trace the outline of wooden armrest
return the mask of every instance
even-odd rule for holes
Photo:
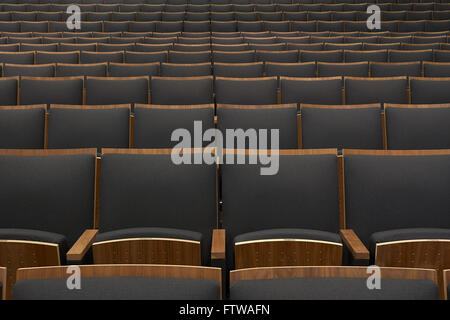
[[[86,253],[89,249],[98,233],[98,229],[88,229],[83,232],[83,233],[72,247],[68,252],[66,258],[67,256],[67,261],[81,261]]]
[[[226,234],[225,229],[215,229],[214,228],[212,237],[211,254],[211,259],[225,259],[225,252],[226,248],[225,235]]]
[[[362,242],[356,234],[352,229],[341,229],[340,232],[341,237],[345,244],[349,249],[355,260],[369,260],[370,256],[370,252],[369,251]]]

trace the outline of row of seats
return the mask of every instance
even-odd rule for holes
[[[331,63],[318,62],[281,64],[257,62],[249,63],[219,63],[182,64],[159,62],[135,64],[112,63],[84,64],[70,63],[70,59],[76,62],[78,58],[77,53],[69,53],[64,55],[69,63],[63,63],[54,64],[47,61],[40,61],[41,65],[30,65],[0,64],[0,74],[4,77],[66,77],[71,76],[120,77],[142,76],[159,77],[178,77],[207,76],[239,78],[254,78],[268,76],[285,76],[309,78],[320,77],[350,76],[357,77],[394,77],[398,76],[417,77],[450,77],[450,63],[424,62],[422,65],[420,61],[414,62],[395,63],[377,62]],[[52,59],[53,55],[48,56],[44,54],[37,59]]]
[[[408,62],[435,62],[441,64],[445,68],[439,73],[446,74],[447,67],[445,63],[450,62],[450,50],[420,50],[416,51],[400,50],[381,50],[359,51],[346,50],[316,51],[297,50],[279,51],[250,50],[234,52],[214,51],[191,52],[175,51],[139,52],[129,51],[103,52],[81,51],[53,52],[38,51],[16,52],[0,52],[0,64],[30,65],[35,64],[34,68],[21,67],[23,75],[38,76],[43,72],[49,76],[53,76],[55,72],[45,71],[45,67],[39,64],[58,63],[80,64],[79,71],[75,75],[95,75],[88,72],[92,68],[88,64],[107,63],[118,63],[137,64],[157,62],[166,62],[180,64],[180,69],[185,65],[195,64],[188,69],[192,69],[195,75],[202,75],[210,73],[204,64],[231,63],[242,64],[237,70],[245,70],[245,64],[256,62],[260,62],[284,64],[287,74],[282,73],[275,75],[297,76],[302,77],[306,74],[316,73],[309,68],[305,71],[301,71],[304,64],[311,62],[334,63],[341,66],[343,74],[338,73],[335,75],[356,75],[350,66],[343,63],[362,62],[389,62],[391,67],[397,74],[401,74],[402,70],[399,66],[403,64],[406,68]],[[148,73],[144,70],[139,71],[135,66],[128,66],[130,73],[122,76],[149,75],[154,73]],[[203,64],[200,69],[194,68],[196,64]],[[427,63],[428,68],[433,68],[433,63]],[[20,70],[20,66],[16,66],[16,70]],[[64,76],[57,72],[56,76]],[[230,71],[230,75],[237,72]],[[336,68],[334,72],[340,72]],[[395,63],[399,64],[396,68]],[[80,65],[84,65],[85,69]]]
[[[16,78],[0,78],[0,105],[64,104],[77,105],[85,104],[94,105],[149,103],[160,105],[184,105],[216,103],[220,104],[257,105],[289,104],[296,103],[330,105],[384,103],[407,104],[431,104],[450,103],[449,78],[421,78],[411,77],[408,81],[407,77],[370,78],[340,77],[306,78],[280,77],[280,91],[278,91],[278,77],[238,78],[217,77],[214,81],[213,76],[197,77],[155,77],[142,76],[129,78],[101,77],[88,77],[84,82],[82,77],[56,78],[44,78],[22,77],[20,81]]]
[[[2,246],[13,246],[17,242],[39,246],[31,256],[16,254],[16,250],[3,250],[0,260],[13,277],[16,268],[43,265],[41,259],[48,259],[44,265],[56,265],[81,261],[91,247],[95,264],[126,263],[153,263],[197,265],[213,265],[218,260],[224,260],[227,270],[280,265],[338,265],[349,263],[342,258],[344,246],[349,248],[355,259],[382,266],[402,267],[406,266],[444,268],[450,233],[450,203],[447,195],[450,188],[450,150],[397,151],[375,150],[343,150],[343,156],[338,157],[336,149],[300,150],[279,150],[266,155],[227,149],[221,158],[223,162],[218,173],[213,150],[103,149],[99,158],[96,149],[35,150],[0,150],[0,199],[5,211],[15,213],[1,215],[0,239],[10,240]],[[405,242],[425,242],[429,247],[440,241],[443,248],[431,251],[412,245],[395,249],[389,246],[401,245]],[[387,258],[405,254],[403,260]],[[39,253],[44,247],[48,249],[46,256]],[[218,219],[219,198],[222,218]],[[261,173],[273,169],[272,175]]]
[[[79,266],[81,278],[82,290],[68,290],[65,278],[74,270],[66,267],[52,267],[19,269],[12,299],[19,300],[174,300],[216,300],[228,298],[222,296],[222,285],[220,269],[216,268],[183,267],[175,266],[138,266],[134,265],[114,266],[99,265],[87,266]],[[423,269],[413,272],[409,269],[399,268],[380,268],[380,289],[370,291],[367,286],[367,269],[360,267],[285,267],[281,268],[237,270],[231,272],[230,300],[387,300],[438,300],[439,281],[435,270]],[[443,286],[446,299],[450,299],[450,270],[445,270]],[[270,313],[270,307],[260,307],[262,313]],[[2,270],[0,267],[0,290]],[[231,309],[226,309],[226,313],[232,313]]]
[[[215,127],[225,135],[227,129],[259,130],[266,129],[279,129],[279,138],[278,147],[284,149],[316,149],[320,148],[357,149],[391,149],[395,150],[446,149],[450,148],[450,104],[442,105],[386,105],[382,114],[380,104],[364,105],[334,106],[301,105],[297,115],[297,105],[246,106],[226,105],[217,105],[217,117],[214,119],[214,105],[179,106],[141,105],[137,104],[131,114],[131,105],[89,106],[68,106],[52,105],[48,110],[45,105],[0,107],[0,149],[22,149],[104,148],[173,148],[179,143],[171,140],[172,133],[178,128],[185,128],[193,137],[195,132],[195,121],[200,122],[202,135],[208,130]],[[229,140],[225,138],[223,144],[224,148]],[[269,140],[268,147],[274,146]],[[207,146],[208,142],[201,145]],[[247,142],[245,147],[250,147]]]

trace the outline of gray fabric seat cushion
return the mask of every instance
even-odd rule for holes
[[[95,238],[95,242],[99,242],[119,239],[136,238],[159,238],[180,239],[198,241],[202,241],[202,234],[198,232],[180,229],[164,228],[145,227],[143,228],[129,228],[117,230],[101,233]]]
[[[230,288],[230,296],[232,300],[265,300],[269,299],[292,300],[438,300],[438,287],[432,280],[388,279],[381,279],[381,289],[368,290],[367,285],[367,278],[287,278],[285,279],[240,280],[233,283]]]
[[[240,242],[257,240],[274,239],[303,239],[325,241],[338,243],[342,243],[340,236],[337,234],[330,232],[308,229],[278,228],[280,229],[270,229],[246,233],[239,235],[234,238],[234,244]]]
[[[220,287],[218,282],[213,280],[199,279],[153,278],[148,277],[90,277],[81,279],[81,290],[68,290],[65,277],[64,279],[43,279],[21,280],[16,283],[14,288],[13,299],[18,300],[215,300],[219,299],[220,291]]]

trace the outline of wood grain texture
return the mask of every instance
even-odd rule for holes
[[[450,108],[450,104],[385,104],[385,109],[388,108],[396,108],[415,109],[424,109],[443,108]]]
[[[340,234],[343,241],[349,249],[353,256],[355,260],[369,260],[370,256],[369,250],[368,250],[356,234],[352,229],[342,229],[341,231],[340,229]]]
[[[67,261],[81,261],[86,253],[89,249],[94,241],[95,238],[98,233],[98,229],[88,229],[87,231],[86,229],[67,253]]]
[[[6,299],[10,299],[12,296],[12,292],[16,277],[16,271],[18,268],[44,266],[56,266],[60,265],[59,247],[57,244],[40,242],[15,240],[0,240],[0,266],[6,267],[7,271],[6,285]]]
[[[80,268],[82,277],[144,277],[167,278],[196,279],[204,279],[217,281],[222,288],[222,276],[220,268],[195,266],[154,265],[141,265],[137,264],[133,265],[115,265],[81,265]],[[61,266],[59,267],[21,268],[17,272],[17,280],[68,278],[67,270],[68,266]]]
[[[94,261],[95,264],[158,264],[181,265],[201,265],[201,247],[199,242],[176,239],[148,238],[137,238],[135,239],[122,239],[95,243],[92,245]]]
[[[326,265],[342,265],[342,244],[338,243],[326,242],[312,240],[296,239],[270,239],[268,240],[260,240],[244,242],[235,244],[235,268],[240,269],[261,267],[284,266]]]
[[[340,80],[343,78],[339,76],[335,77],[312,77],[308,78],[292,77],[281,76],[280,79],[281,80],[301,81],[319,81],[336,80]],[[324,52],[322,51],[317,51],[320,52]],[[329,52],[331,51],[326,51]]]
[[[47,108],[48,107],[44,104],[45,105],[22,105],[4,106],[0,106],[0,110],[20,110],[37,109],[42,109],[46,110]]]
[[[143,104],[135,104],[135,109],[139,108],[146,109],[170,109],[168,110],[175,109],[214,109],[214,104],[210,104],[192,105],[163,105]]]
[[[284,149],[276,150],[280,156],[298,155],[321,155],[328,154],[337,156],[337,149],[328,149]],[[249,155],[256,155],[260,152],[264,152],[265,151],[269,154],[271,154],[273,150],[267,150],[259,149],[261,150],[247,149],[227,149],[223,149],[223,155],[227,154],[242,155],[242,154]]]
[[[295,104],[284,104],[264,105],[244,105],[224,104],[217,104],[217,109],[221,108],[226,109],[254,109],[258,110],[267,109],[288,109],[290,108],[297,109],[297,105]]]
[[[277,80],[277,77],[275,76],[271,77],[267,77],[251,78],[243,78],[225,77],[218,77],[214,78],[217,80],[230,81],[269,81]]]
[[[173,150],[179,150],[181,154],[182,153],[184,152],[189,153],[200,153],[204,152],[208,149],[206,148],[199,148],[187,149],[189,148],[183,149],[184,148],[179,149],[159,148],[161,149],[155,148],[157,149],[147,149],[135,148],[131,149],[123,148],[102,148],[102,154],[138,154],[161,155],[169,155],[171,154]]]
[[[344,76],[344,80],[350,79],[351,80],[359,80],[376,81],[395,80],[406,80],[409,79],[405,76],[387,77],[371,77],[373,78],[367,77],[358,77],[348,76]],[[410,52],[409,50],[408,52]]]
[[[214,77],[212,76],[205,76],[187,77],[162,77],[154,76],[150,78],[157,80],[157,79],[166,80],[196,80],[209,79],[213,80]]]
[[[125,77],[101,77],[87,76],[86,79],[89,80],[102,80],[106,81],[125,80],[133,80],[144,79],[148,81],[150,80],[150,77],[148,76],[143,76]]]
[[[450,300],[450,296],[448,295],[448,291],[447,291],[450,285],[450,269],[448,269],[443,271],[443,275],[444,293],[444,297],[446,300]]]
[[[226,255],[226,233],[225,229],[214,229],[213,232],[212,238],[211,255],[211,259],[225,259]]]
[[[302,132],[302,122],[301,113],[297,113],[297,119],[296,117],[297,125],[297,147],[298,149],[302,149],[303,145]]]
[[[50,156],[67,155],[88,154],[96,156],[97,154],[97,149],[93,148],[82,148],[80,149],[0,149],[0,155],[17,156]]]
[[[132,66],[139,67],[139,66],[143,67],[154,66],[158,66],[158,68],[160,64],[159,62],[143,63],[121,63],[109,62],[110,66]],[[133,53],[135,53],[134,51]]]
[[[369,150],[347,149],[343,149],[342,152],[345,161],[345,155],[356,155],[379,156],[417,156],[438,155],[450,155],[450,149],[423,150]]]
[[[339,203],[340,225],[341,230],[346,228],[346,217],[345,198],[345,194],[344,173],[344,160],[342,155],[337,155],[338,181]]]
[[[129,109],[131,112],[131,104],[127,104],[107,105],[67,105],[57,104],[53,104],[51,105],[50,106],[50,115],[52,109],[74,109],[87,110],[91,110],[102,109],[100,110],[107,109]]]
[[[0,267],[0,283],[2,283],[2,289],[1,296],[1,300],[5,300],[6,298],[7,278],[7,271],[5,267]]]
[[[230,284],[238,280],[276,279],[279,278],[361,278],[367,278],[367,267],[328,266],[299,266],[297,267],[277,267],[259,268],[236,270],[230,272]],[[437,274],[436,270],[429,269],[407,268],[393,268],[381,267],[381,277],[385,279],[420,279],[431,280],[437,283]]]
[[[233,67],[234,66],[249,66],[260,65],[264,65],[264,62],[259,62],[241,63],[231,63],[215,62],[214,65],[221,66]]]
[[[359,109],[374,108],[379,108],[381,113],[381,104],[374,103],[376,104],[370,104],[350,105],[324,105],[304,104],[300,104],[300,108],[304,108],[304,107],[308,108],[327,109]]]

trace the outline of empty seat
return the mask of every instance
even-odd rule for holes
[[[127,63],[142,63],[161,62],[165,62],[167,61],[168,51],[143,52],[137,52],[127,51],[124,55],[124,62]]]
[[[16,150],[6,149],[1,152],[1,161],[0,170],[2,178],[1,189],[1,201],[5,210],[15,213],[2,215],[0,237],[2,241],[0,264],[7,267],[9,277],[8,292],[7,297],[11,297],[11,289],[14,284],[16,268],[66,264],[67,249],[73,245],[84,230],[92,228],[95,208],[94,194],[95,190],[96,149],[72,150]],[[22,201],[15,201],[19,196]],[[21,249],[24,254],[17,254]]]
[[[87,106],[77,106],[51,105],[48,117],[48,140],[47,147],[59,149],[70,148],[101,148],[105,147],[116,148],[127,148],[129,145],[129,128],[131,105]]]
[[[194,63],[202,63],[209,62],[211,59],[211,51],[191,52],[190,52],[169,51],[168,58],[168,62],[173,63],[181,63],[185,64]]]
[[[344,58],[345,62],[357,62],[364,61],[383,62],[387,62],[388,58],[388,51],[386,50],[357,51],[351,50],[344,50]]]
[[[450,91],[448,90],[450,83],[450,78],[410,78],[411,98],[411,104],[431,104],[446,103],[450,103]]]
[[[161,71],[160,75],[163,77],[187,77],[204,76],[208,76],[212,74],[211,65],[208,61],[208,63],[185,64],[169,63],[161,63]]]
[[[160,69],[160,65],[157,61],[152,63],[109,63],[109,77],[130,77],[147,76],[151,77],[152,76],[158,76]]]
[[[97,44],[96,46],[95,42],[94,44],[70,44],[62,43],[58,45],[58,51],[64,52],[69,51],[92,51],[92,52],[96,51]]]
[[[298,61],[299,59],[299,53],[297,50],[281,51],[273,51],[257,50],[256,53],[256,60],[260,61],[288,63],[294,63]]]
[[[141,103],[147,103],[149,98],[149,78],[144,76],[142,77],[113,77],[109,78],[93,77],[87,77],[85,82],[86,96],[86,104],[89,105],[128,104]]]
[[[80,63],[85,64],[89,64],[105,62],[111,62],[122,63],[123,61],[123,51],[113,52],[97,52],[81,51],[80,56]]]
[[[207,130],[214,128],[214,104],[204,105],[180,105],[176,106],[170,105],[143,105],[137,104],[134,109],[133,147],[138,148],[172,148],[180,143],[176,140],[172,140],[172,135],[176,129],[182,128],[188,131],[191,137],[194,137],[195,131],[195,121],[200,122],[202,134]],[[207,146],[210,142],[204,142],[197,147]]]
[[[22,270],[18,270],[18,281],[14,287],[13,299],[18,300],[131,300],[187,299],[192,300],[218,300],[221,296],[221,272],[219,268],[215,268],[176,266],[137,266],[91,265],[80,266],[82,290],[69,290],[66,285],[66,276],[70,271],[67,266],[59,267],[50,267],[34,269],[25,269],[26,277],[22,277]]]
[[[281,103],[285,104],[294,103],[299,104],[303,103],[312,104],[337,105],[342,104],[342,77],[304,78],[299,78],[281,77]]]
[[[369,62],[338,63],[334,63],[318,62],[317,65],[318,76],[321,77],[346,76],[367,77],[369,74]]]
[[[62,63],[77,64],[79,61],[79,52],[75,51],[71,52],[45,52],[37,51],[35,55],[35,63],[38,64],[58,63]]]
[[[266,105],[277,104],[277,77],[251,78],[232,78],[216,77],[215,82],[216,103],[221,104],[257,105]]]
[[[238,149],[298,149],[297,111],[297,107],[295,104],[287,105],[264,105],[250,106],[236,105],[223,105],[219,104],[217,107],[217,127],[221,132],[223,136],[223,147],[229,149],[237,148]],[[254,130],[255,134],[261,130],[266,130],[267,134],[267,141],[261,141],[262,138],[260,134],[258,140],[247,141],[237,136],[232,136],[232,139],[228,139],[226,132],[230,129],[235,131],[240,129],[246,132]],[[278,129],[276,141],[272,140],[272,132]]]
[[[151,103],[158,105],[184,105],[205,104],[209,104],[213,102],[213,76],[207,76],[205,77],[179,77],[181,78],[173,77],[168,78],[162,77],[151,77]]]
[[[6,78],[2,77],[4,78],[0,78],[0,105],[4,106],[8,106],[17,105],[18,91],[18,78],[14,77],[15,78]]]
[[[306,149],[311,148],[335,148],[342,149],[346,148],[363,149],[383,149],[382,127],[381,114],[381,108],[380,104],[368,105],[336,106],[324,106],[301,104],[301,113],[302,148]]]
[[[450,63],[446,62],[425,62],[424,61],[423,66],[424,77],[450,77]]]
[[[20,64],[33,64],[34,62],[34,52],[0,52],[0,61],[1,63]]]
[[[30,44],[22,43],[20,46],[20,48],[22,52],[31,51],[39,51],[56,52],[57,50],[57,45],[56,43],[50,44]]]
[[[83,77],[53,78],[34,78],[22,77],[20,84],[20,104],[24,105],[41,104],[60,104],[79,105],[83,104]]]
[[[427,50],[389,50],[389,61],[392,62],[399,62],[420,61],[433,61],[433,52],[432,48]]]
[[[263,62],[254,62],[250,63],[214,63],[214,76],[219,77],[247,78],[262,77],[264,76],[264,66]]]
[[[55,64],[29,65],[22,65],[8,64],[4,64],[3,71],[3,75],[6,77],[22,76],[37,77],[53,77],[55,74]]]
[[[217,62],[226,63],[245,63],[254,62],[255,60],[255,52],[254,50],[251,50],[247,51],[228,52],[222,51],[213,51],[212,54],[212,60],[215,64]]]
[[[44,149],[44,139],[45,117],[46,105],[34,105],[32,106],[16,106],[0,107],[0,149]]]
[[[308,78],[316,76],[316,66],[315,62],[297,63],[279,63],[265,62],[265,72],[267,76],[275,76],[279,77],[283,76],[288,77],[304,77]]]
[[[408,103],[408,97],[407,92],[408,82],[406,77],[375,78],[359,78],[347,77],[344,79],[345,83],[345,104],[359,104],[382,103]]]
[[[344,178],[346,217],[346,228],[353,229],[371,254],[371,262],[379,266],[427,268],[437,269],[446,267],[443,257],[448,249],[450,234],[450,218],[447,213],[450,205],[446,193],[450,180],[450,172],[448,164],[450,157],[448,150],[394,151],[389,150],[365,151],[344,150]]]
[[[62,77],[83,76],[83,77],[87,76],[106,77],[107,75],[107,67],[108,67],[107,63],[82,64],[75,64],[57,63],[56,68],[56,77]]]
[[[301,50],[300,53],[300,61],[305,62],[313,61],[320,62],[332,62],[336,63],[339,62],[343,62],[343,50],[321,51],[307,51]]]
[[[396,63],[392,62],[388,63],[380,62],[372,62],[370,65],[370,73],[372,77],[382,77],[405,76],[413,76],[420,77],[422,73],[422,66],[420,60],[415,62],[398,62]]]
[[[273,268],[238,270],[230,271],[230,300],[273,300],[277,299],[284,300],[437,300],[439,296],[439,291],[436,270],[418,270],[417,274],[411,275],[407,272],[411,269],[391,268],[380,268],[380,276],[381,288],[374,290],[369,290],[367,286],[368,272],[368,267],[281,267]]]
[[[235,269],[287,265],[341,265],[342,243],[338,234],[339,228],[339,193],[336,150],[305,151],[301,150],[280,150],[276,155],[278,161],[275,166],[272,159],[270,166],[258,162],[256,150],[249,150],[247,155],[241,150],[226,150],[225,157],[233,157],[234,162],[228,159],[222,167],[223,226],[227,233],[227,262],[229,268]],[[313,257],[305,252],[306,247],[322,252]],[[235,158],[241,156],[241,160],[237,165]]]

